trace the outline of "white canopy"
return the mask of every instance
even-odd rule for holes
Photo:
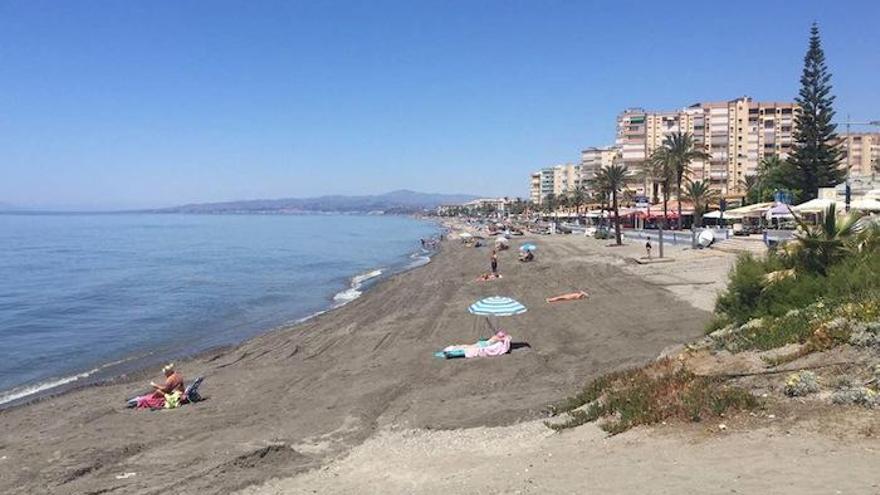
[[[738,219],[746,217],[758,218],[762,216],[766,211],[772,207],[774,203],[770,202],[758,203],[744,206],[726,211],[724,213],[725,218]],[[717,218],[706,214],[703,218]]]
[[[844,211],[844,207],[843,203],[828,199],[816,198],[793,207],[792,210],[797,213],[821,213],[827,210],[830,205],[835,204],[837,211]]]
[[[866,197],[866,198],[855,199],[851,203],[850,207],[855,210],[875,212],[880,212],[880,200],[875,199]]]
[[[716,219],[721,219],[721,210],[714,210],[703,215],[703,218]],[[733,220],[742,218],[742,214],[734,213],[732,210],[724,212],[724,219],[731,219]]]

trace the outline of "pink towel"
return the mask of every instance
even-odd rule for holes
[[[480,357],[493,357],[502,355],[507,353],[510,349],[511,340],[510,336],[506,336],[500,341],[484,347],[480,347],[465,349],[465,358]]]
[[[510,351],[511,340],[511,336],[505,335],[501,340],[490,345],[482,346],[478,344],[468,345],[460,345],[448,346],[442,350],[446,352],[457,350],[464,351],[465,358],[486,357],[493,357],[505,354]]]
[[[137,407],[140,408],[159,409],[163,408],[165,404],[165,400],[164,396],[158,395],[160,394],[152,394],[141,396],[137,398]]]

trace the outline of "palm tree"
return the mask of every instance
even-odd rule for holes
[[[649,166],[648,170],[654,181],[655,185],[659,182],[660,187],[663,197],[663,228],[668,227],[668,206],[670,186],[673,176],[673,163],[671,157],[666,148],[658,148],[652,154],[649,161]]]
[[[543,203],[545,210],[548,214],[553,212],[557,209],[558,202],[556,194],[551,192],[547,194],[545,198]]]
[[[695,160],[702,159],[708,159],[710,156],[694,147],[693,138],[691,134],[686,132],[674,132],[666,137],[663,143],[663,148],[665,149],[668,156],[677,188],[676,189],[678,200],[678,229],[682,229],[682,207],[681,203],[682,195],[682,184],[685,178],[690,173],[690,163]]]
[[[794,179],[798,172],[788,160],[780,158],[778,155],[771,155],[764,158],[759,165],[758,174],[758,188],[759,202],[768,198],[768,192],[772,194],[775,190],[786,190],[794,196],[798,196],[800,192],[796,188],[797,185]]]
[[[851,245],[856,233],[856,225],[861,215],[855,214],[850,214],[839,219],[836,214],[835,205],[831,204],[826,211],[822,223],[817,226],[806,225],[800,218],[795,217],[799,227],[794,240],[785,244],[783,248],[783,257],[793,269],[801,269],[823,275],[827,274],[827,268],[841,259],[854,248]]]
[[[580,183],[571,193],[571,197],[573,205],[576,210],[576,216],[580,219],[580,208],[585,204],[587,196],[587,189]]]
[[[612,210],[614,214],[615,236],[617,245],[622,245],[619,212],[618,195],[625,187],[627,180],[628,170],[625,165],[614,164],[603,168],[596,174],[601,176],[606,189],[610,193],[612,202]]]
[[[856,225],[859,231],[854,240],[854,250],[860,253],[876,253],[880,252],[880,219],[873,217],[868,217],[863,225]]]
[[[688,183],[683,196],[694,204],[694,227],[702,227],[702,217],[710,203],[717,200],[720,196],[719,191],[711,188],[708,183],[701,181],[693,181]]]
[[[756,174],[751,175],[747,175],[742,179],[739,182],[740,187],[745,191],[743,199],[743,204],[744,206],[748,204],[749,199],[753,194],[753,192],[756,192],[760,182],[760,176]]]

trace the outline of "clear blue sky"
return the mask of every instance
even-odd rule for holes
[[[529,171],[554,163],[577,160],[581,148],[612,143],[616,113],[628,106],[671,110],[700,100],[724,100],[747,94],[757,99],[788,100],[794,98],[811,21],[819,21],[835,89],[839,118],[880,119],[880,1],[640,2],[531,1],[347,2],[313,1],[168,1],[162,2],[1,0],[0,5],[0,203],[61,208],[124,208],[171,205],[185,202],[318,195],[328,193],[376,193],[401,188],[435,192],[526,195]]]

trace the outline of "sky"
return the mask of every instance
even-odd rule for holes
[[[746,94],[758,100],[790,101],[795,98],[811,22],[818,21],[834,87],[838,120],[880,120],[880,3],[876,1],[601,2],[569,1],[185,1],[0,0],[0,202],[23,207],[67,209],[118,209],[160,207],[192,202],[346,194],[374,194],[402,188],[428,192],[528,196],[528,173],[545,166],[578,160],[580,149],[613,143],[616,115],[625,108],[675,109],[700,101],[724,101]]]

